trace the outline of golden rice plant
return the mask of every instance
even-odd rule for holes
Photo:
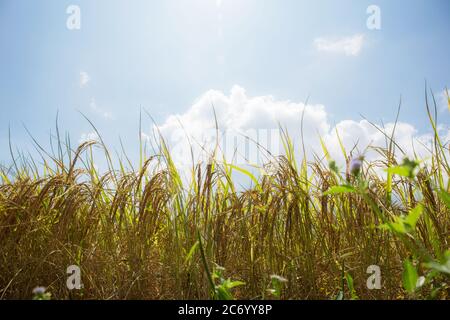
[[[57,149],[54,153],[39,147],[41,159],[13,156],[12,166],[0,168],[0,299],[30,299],[34,287],[45,286],[53,299],[360,299],[449,298],[450,255],[449,251],[450,209],[448,147],[439,137],[434,119],[429,112],[435,134],[431,160],[419,165],[415,160],[406,159],[399,163],[394,156],[395,143],[392,139],[386,148],[375,148],[383,158],[373,164],[357,157],[349,162],[346,174],[340,173],[333,159],[297,160],[294,155],[294,146],[287,133],[282,133],[285,155],[273,158],[265,164],[266,174],[258,176],[212,155],[208,163],[195,165],[188,183],[183,180],[162,137],[155,153],[147,154],[141,143],[140,163],[134,168],[126,161],[115,161],[102,140],[86,142],[73,151],[69,141],[57,138]],[[68,265],[79,265],[84,286],[79,290],[68,290],[66,286]],[[368,266],[379,265],[381,272],[381,289],[370,290],[367,285]],[[94,165],[93,148],[101,148],[109,169],[101,173]],[[235,172],[246,176],[250,182],[245,189],[239,188],[233,179]],[[376,166],[386,169],[383,178],[373,170]],[[352,158],[343,148],[345,158]],[[329,154],[323,143],[324,154]]]

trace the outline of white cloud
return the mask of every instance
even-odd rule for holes
[[[370,160],[375,160],[381,157],[374,151],[366,151],[367,146],[385,148],[387,144],[386,135],[391,136],[394,127],[394,123],[387,123],[383,128],[378,125],[378,129],[365,120],[358,121],[350,120],[341,121],[333,127],[330,123],[325,107],[321,105],[306,105],[289,101],[280,101],[271,96],[249,97],[243,88],[234,85],[229,96],[219,91],[211,90],[200,96],[190,108],[183,114],[169,116],[163,124],[158,127],[161,133],[170,145],[175,163],[180,166],[189,166],[191,162],[191,146],[196,160],[204,160],[212,154],[218,138],[221,151],[228,161],[234,160],[240,164],[260,164],[264,162],[254,144],[245,140],[244,136],[250,136],[274,155],[284,154],[282,144],[279,140],[278,124],[287,129],[296,149],[297,161],[302,158],[300,131],[301,116],[304,111],[304,137],[306,152],[310,160],[313,152],[322,157],[323,153],[321,146],[319,136],[323,138],[331,157],[343,166],[345,162],[338,140],[337,131],[348,153],[356,146],[353,155],[365,152],[366,157]],[[420,159],[429,156],[427,149],[432,139],[431,134],[419,134],[413,125],[402,122],[397,123],[394,139],[410,158],[416,154]],[[441,126],[440,129],[444,143],[448,143],[450,136],[450,128]],[[217,138],[213,106],[220,132]],[[242,155],[238,160],[234,159],[236,150]],[[405,156],[400,152],[396,152],[399,160]]]
[[[103,110],[103,109],[98,106],[95,99],[93,98],[92,98],[90,103],[90,107],[92,111],[93,111],[99,115],[106,119],[113,119],[113,116],[111,112]]]
[[[91,132],[87,133],[82,133],[80,138],[78,142],[80,144],[91,141],[98,141],[100,140],[98,134],[95,132]]]
[[[371,148],[367,151],[367,147],[376,147],[385,148],[389,143],[389,139],[392,135],[395,126],[394,141],[402,150],[398,149],[396,155],[400,158],[404,156],[401,150],[410,158],[415,158],[415,155],[420,158],[429,156],[427,149],[430,145],[432,136],[427,134],[420,135],[413,125],[399,121],[396,126],[394,123],[388,123],[383,127],[379,125],[374,126],[366,120],[357,121],[349,120],[345,120],[338,123],[326,136],[324,140],[330,150],[330,154],[341,163],[344,161],[341,149],[339,143],[339,137],[348,152],[354,148],[356,154],[360,154],[364,153],[368,160],[375,160],[380,158],[380,155]]]
[[[251,163],[258,162],[257,150],[248,150],[256,145],[244,141],[246,136],[250,136],[274,153],[278,153],[282,147],[279,137],[278,123],[287,128],[290,134],[297,137],[300,130],[299,125],[303,110],[305,109],[304,124],[304,134],[306,139],[313,140],[318,134],[325,135],[329,129],[324,106],[320,105],[309,105],[305,107],[302,103],[295,103],[287,101],[277,101],[271,96],[264,96],[249,98],[244,89],[238,86],[234,86],[229,97],[219,91],[211,90],[202,95],[184,114],[169,116],[159,128],[162,135],[168,140],[170,145],[174,146],[173,153],[179,162],[190,161],[190,148],[192,147],[198,159],[209,156],[215,145],[216,137],[214,110],[220,131],[219,137],[222,151],[228,160],[232,159],[236,150],[239,154],[238,162],[242,163],[246,159]]]
[[[81,88],[82,88],[86,87],[89,81],[90,81],[90,77],[88,73],[84,71],[81,71],[80,74],[79,83]]]
[[[317,50],[321,52],[326,52],[340,54],[344,54],[348,56],[358,56],[362,49],[364,43],[365,37],[363,34],[357,34],[349,37],[337,38],[322,38],[322,37],[314,39],[314,45]]]

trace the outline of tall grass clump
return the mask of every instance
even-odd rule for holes
[[[31,299],[34,287],[44,286],[54,299],[373,299],[449,299],[450,267],[449,234],[450,227],[449,148],[439,136],[434,117],[428,108],[429,119],[435,134],[430,159],[424,162],[406,158],[398,161],[395,156],[396,142],[389,136],[387,148],[374,148],[383,158],[372,163],[341,150],[348,161],[346,173],[329,157],[326,145],[322,144],[327,159],[297,162],[292,141],[285,131],[282,135],[286,153],[267,162],[265,174],[258,176],[212,155],[207,163],[192,167],[192,179],[183,179],[172,158],[168,147],[162,138],[154,153],[148,156],[141,144],[140,161],[135,168],[129,160],[115,162],[103,140],[84,142],[73,151],[68,138],[64,140],[58,135],[52,152],[37,145],[42,158],[36,159],[12,154],[12,165],[0,169],[0,299]],[[83,286],[80,290],[67,290],[67,267],[71,265],[80,266]],[[367,284],[369,266],[378,266],[381,271],[381,289],[370,289]],[[102,150],[108,169],[101,173],[94,165],[94,148]],[[247,177],[252,185],[244,189],[238,187],[233,178],[236,171]]]

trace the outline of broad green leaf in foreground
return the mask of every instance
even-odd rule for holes
[[[412,229],[410,230],[414,230],[416,227],[417,222],[421,215],[423,211],[423,206],[420,204],[411,210],[406,218],[404,218],[404,223]]]
[[[415,292],[417,283],[418,277],[417,271],[410,260],[406,259],[404,262],[404,269],[402,279],[403,277],[403,286],[407,292],[411,294]]]
[[[416,169],[418,168],[419,164],[417,161],[413,161],[408,159],[409,158],[405,158],[403,161],[402,165],[390,167],[386,169],[388,173],[397,175],[404,177],[410,178],[414,178],[414,177],[416,173]]]
[[[384,224],[380,226],[380,228],[402,234],[408,233],[414,231],[416,227],[417,222],[421,215],[423,211],[423,206],[420,204],[413,209],[412,209],[406,217],[401,217],[395,216],[393,222],[389,222]]]
[[[424,266],[430,269],[434,270],[438,272],[443,273],[450,275],[450,250],[447,250],[445,254],[443,263],[435,262],[433,262],[425,263]]]

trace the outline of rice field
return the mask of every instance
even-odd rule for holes
[[[287,134],[283,136],[285,154],[269,161],[263,166],[271,168],[263,175],[254,175],[245,169],[227,163],[211,154],[209,162],[193,166],[191,179],[186,183],[173,161],[170,149],[161,137],[157,152],[147,154],[141,150],[140,162],[130,165],[125,161],[116,161],[102,140],[85,142],[75,149],[58,137],[55,152],[41,149],[41,159],[15,155],[10,166],[0,167],[0,299],[7,299],[354,299],[450,299],[450,228],[449,145],[438,134],[432,111],[428,110],[430,126],[435,131],[431,159],[398,159],[395,155],[396,143],[388,136],[386,148],[376,148],[382,159],[372,163],[343,149],[348,164],[342,169],[328,156],[310,161],[295,158],[293,143]],[[67,268],[74,265],[80,268],[82,287],[73,291],[67,288]],[[100,149],[109,169],[101,173],[94,164],[92,148]],[[234,180],[236,172],[249,181],[247,188],[239,188]]]

